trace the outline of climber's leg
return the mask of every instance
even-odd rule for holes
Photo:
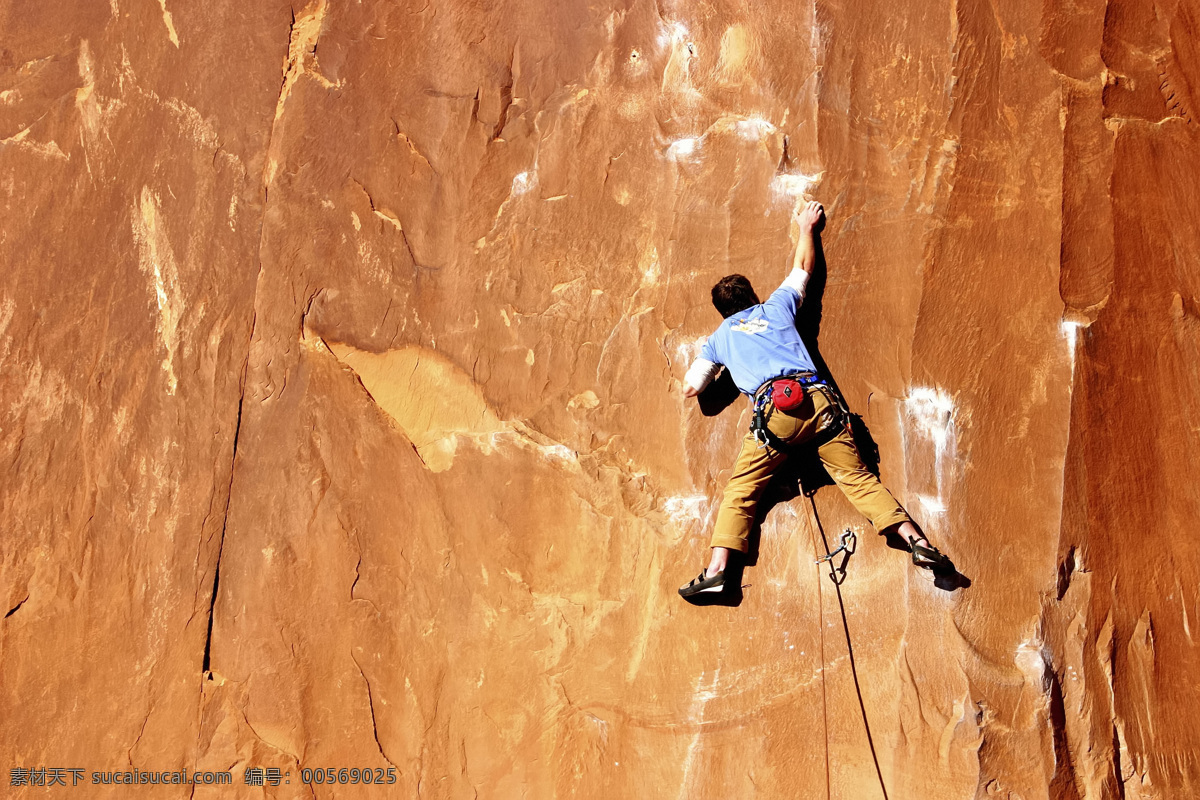
[[[786,460],[786,455],[768,447],[762,447],[752,436],[746,435],[732,473],[724,492],[710,543],[713,548],[725,548],[745,553],[749,548],[748,539],[756,514],[757,504],[774,470]],[[778,413],[772,416],[772,423],[777,416],[784,416]]]
[[[940,569],[953,568],[950,560],[939,551],[912,522],[909,516],[873,473],[866,468],[859,455],[849,430],[844,428],[837,435],[818,449],[819,455],[829,474],[859,511],[870,519],[877,531],[882,534],[895,530],[910,546],[914,563],[919,566]]]
[[[679,589],[680,595],[686,598],[704,592],[718,592],[724,590],[724,575],[732,551],[747,552],[749,548],[749,534],[755,518],[757,503],[775,468],[786,459],[786,455],[768,447],[761,447],[751,435],[746,435],[722,499],[711,541],[712,553],[708,567],[697,577]]]
[[[891,528],[898,528],[904,537],[916,536],[920,541],[924,538],[912,524],[910,517],[875,475],[868,470],[861,460],[849,430],[844,427],[837,435],[819,447],[818,454],[827,471],[856,509],[870,520],[878,532],[882,533]]]

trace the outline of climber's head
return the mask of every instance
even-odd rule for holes
[[[712,289],[712,300],[714,305],[723,318],[727,318],[737,313],[760,303],[759,299],[753,289],[750,282],[745,276],[738,274],[724,276]]]

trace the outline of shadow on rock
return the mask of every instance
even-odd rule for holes
[[[718,415],[731,405],[741,395],[727,368],[707,387],[697,397],[702,414],[709,417]]]
[[[933,570],[934,576],[934,586],[944,591],[952,592],[958,589],[970,587],[973,583],[968,577],[959,572],[955,566],[951,563],[948,567],[941,568]]]

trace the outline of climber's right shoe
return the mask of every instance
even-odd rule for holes
[[[678,590],[680,595],[685,598],[704,593],[722,592],[725,588],[725,572],[721,571],[710,577],[706,577],[706,570],[702,570],[698,576]]]
[[[950,559],[935,547],[930,544],[926,539],[910,539],[910,544],[913,563],[919,567],[930,569],[936,572],[953,570],[953,564]],[[924,545],[918,544],[919,541],[925,541]]]

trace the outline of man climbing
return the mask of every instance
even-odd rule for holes
[[[794,214],[801,231],[792,268],[780,287],[762,304],[744,275],[724,276],[712,289],[712,302],[724,320],[686,373],[684,394],[692,398],[705,389],[724,365],[740,391],[754,401],[754,420],[742,446],[720,506],[711,540],[712,555],[707,568],[678,591],[683,596],[724,591],[726,570],[733,550],[745,554],[759,498],[772,475],[794,448],[814,445],[825,468],[853,504],[882,533],[897,531],[910,545],[915,565],[931,568],[947,568],[951,562],[931,545],[880,481],[863,465],[851,434],[843,400],[816,372],[815,365],[794,324],[816,259],[815,236],[825,221],[822,205],[811,200]]]

